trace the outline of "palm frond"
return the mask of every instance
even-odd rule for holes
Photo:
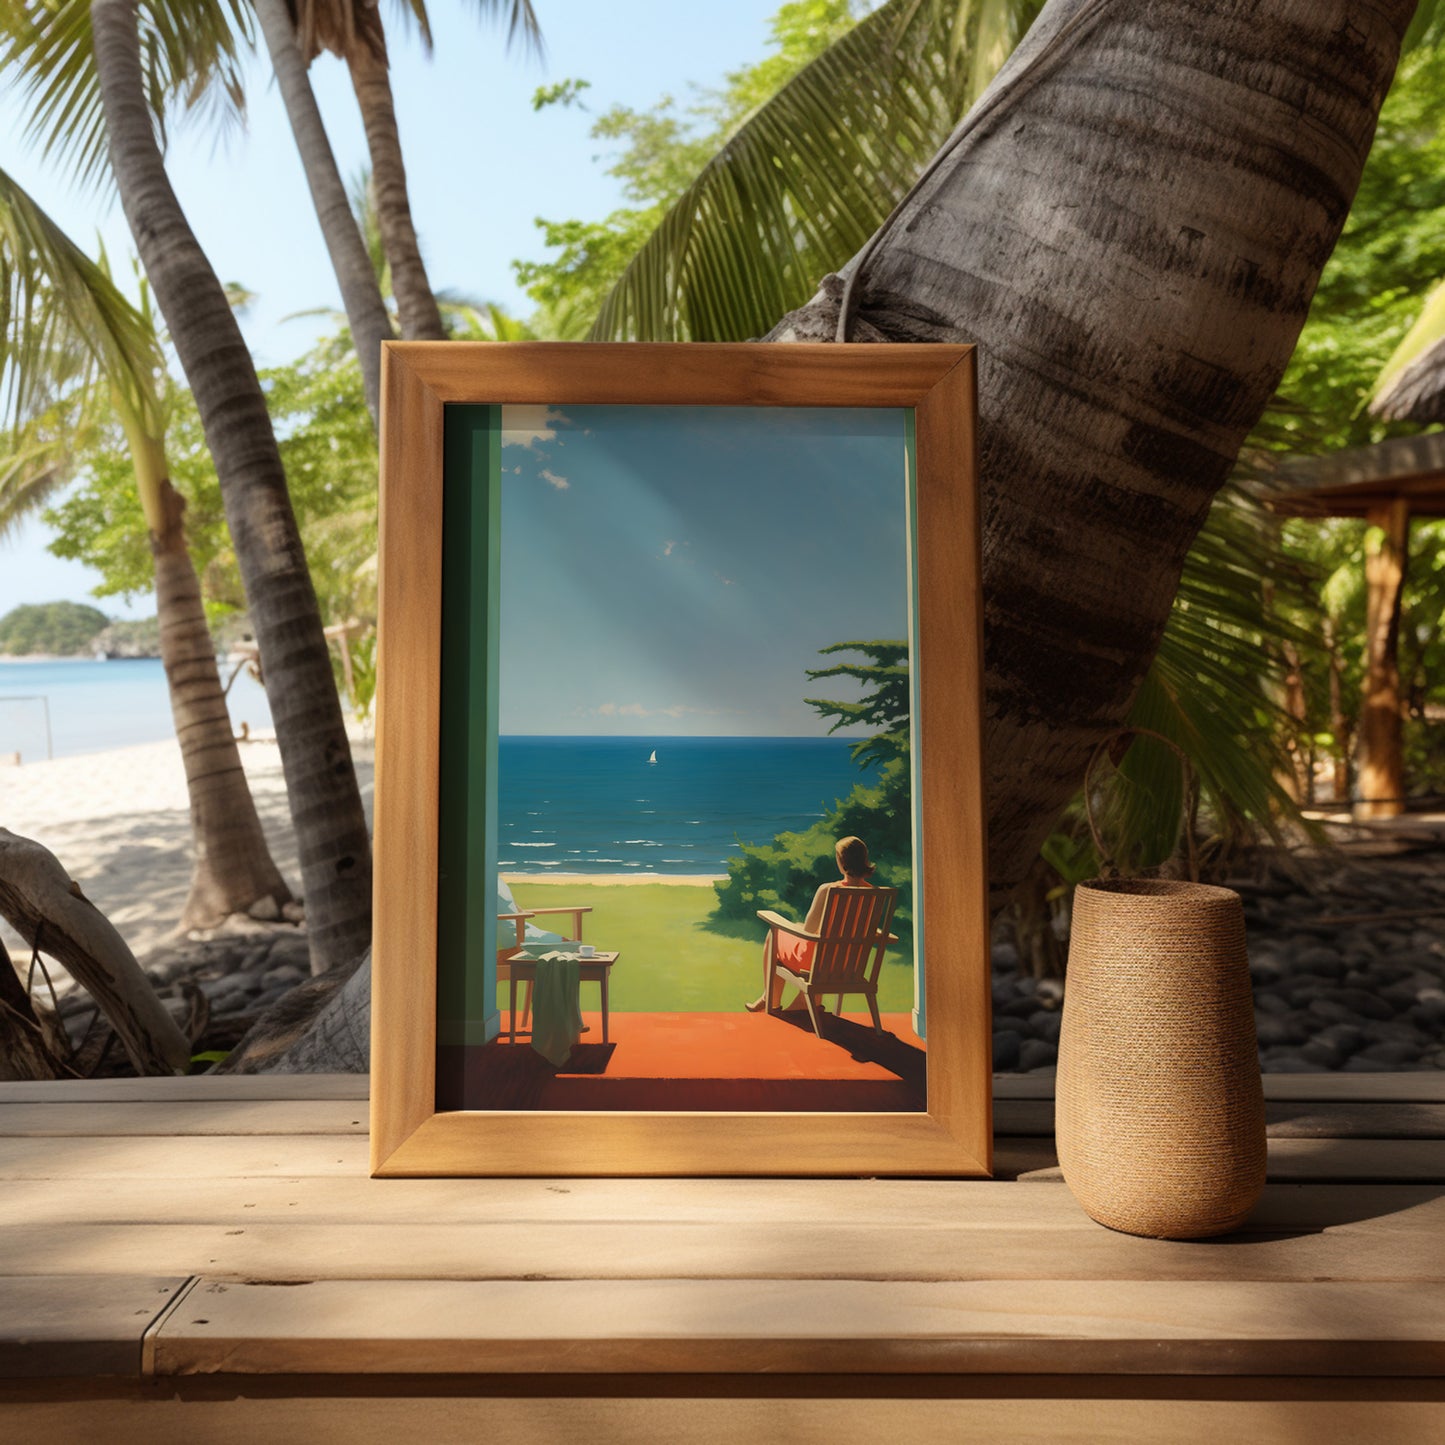
[[[107,163],[106,136],[94,59],[89,0],[10,0],[0,8],[0,70],[8,71],[28,103],[26,135],[39,144],[46,158],[66,164],[81,181],[93,185],[104,175]],[[174,107],[233,122],[245,112],[240,53],[252,45],[254,17],[246,0],[137,0],[141,57],[147,98],[163,142],[168,114]]]
[[[1445,37],[1445,0],[1420,0],[1401,49],[1403,53],[1425,46],[1438,45]]]
[[[60,355],[78,359],[66,364],[74,374],[82,352],[143,412],[154,406],[164,362],[153,322],[123,296],[101,265],[90,259],[12,176],[0,169],[0,419],[13,428],[35,412],[52,393]]]
[[[805,67],[741,123],[642,245],[602,305],[590,335],[597,340],[738,340],[762,334],[789,310],[807,301],[821,275],[839,268],[866,242],[952,131],[1041,9],[1041,0],[889,0]]]
[[[1289,619],[1292,612],[1307,610],[1317,581],[1280,551],[1277,522],[1237,477],[1218,497],[1189,554],[1156,657],[1131,708],[1128,725],[1156,731],[1177,745],[1191,761],[1201,792],[1219,821],[1236,818],[1277,839],[1282,820],[1298,821],[1298,809],[1283,781],[1292,770],[1288,742],[1293,727],[1279,697],[1284,648],[1312,649],[1318,644],[1312,632]],[[1163,861],[1177,843],[1183,807],[1182,774],[1176,758],[1162,744],[1141,737],[1123,760],[1106,825],[1121,857],[1135,868]]]
[[[88,258],[19,184],[0,170],[0,423],[5,429],[6,459],[0,475],[0,534],[43,503],[68,476],[75,455],[111,411],[114,396],[154,436],[163,426],[160,380],[165,366],[153,319],[118,292],[105,267]]]

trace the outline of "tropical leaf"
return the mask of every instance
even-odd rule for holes
[[[116,402],[153,437],[164,431],[160,383],[165,368],[153,318],[130,302],[117,288],[102,265],[87,256],[15,180],[0,170],[0,424],[6,428],[6,460],[0,474],[0,534],[43,503],[69,476],[72,457]]]
[[[1406,53],[1419,47],[1439,44],[1445,37],[1445,0],[1420,0],[1402,46],[1402,51]]]
[[[805,67],[741,123],[642,245],[603,304],[591,334],[597,340],[739,340],[762,334],[811,295],[820,276],[841,266],[867,241],[965,114],[1042,7],[1042,0],[889,0]]]
[[[94,59],[89,0],[9,0],[0,7],[0,69],[10,72],[28,101],[27,136],[39,144],[47,158],[67,164],[83,182],[94,184],[104,175],[107,161],[104,121]],[[168,114],[176,105],[224,125],[238,121],[245,112],[240,53],[252,46],[254,17],[247,0],[136,0],[140,53],[147,99],[163,144]]]
[[[1284,783],[1293,766],[1288,744],[1295,728],[1281,701],[1284,650],[1317,648],[1318,638],[1290,615],[1309,615],[1318,579],[1281,551],[1277,523],[1250,483],[1257,483],[1248,459],[1219,495],[1186,560],[1179,587],[1156,657],[1131,708],[1128,725],[1157,732],[1180,748],[1189,759],[1203,797],[1221,831],[1242,823],[1279,840],[1282,822],[1299,823],[1298,808]],[[1133,868],[1159,863],[1175,849],[1183,815],[1182,771],[1176,757],[1163,745],[1143,737],[1133,744],[1121,765],[1104,826],[1119,858]]]

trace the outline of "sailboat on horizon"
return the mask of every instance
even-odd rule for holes
[[[648,761],[649,765],[656,765],[657,761],[657,754],[655,749],[651,751]]]

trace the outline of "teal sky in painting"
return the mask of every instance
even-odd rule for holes
[[[818,649],[839,641],[906,637],[908,598],[904,411],[879,409],[632,407],[506,407],[503,412],[502,568],[500,730],[503,734],[819,736],[825,729],[803,696],[856,697],[847,682],[809,683],[804,669],[824,664]]]

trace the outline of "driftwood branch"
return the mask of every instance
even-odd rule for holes
[[[93,998],[113,1026],[138,1074],[184,1073],[190,1062],[190,1046],[119,933],[85,896],[52,853],[39,844],[0,827],[0,913],[31,947],[37,946],[63,965]]]

